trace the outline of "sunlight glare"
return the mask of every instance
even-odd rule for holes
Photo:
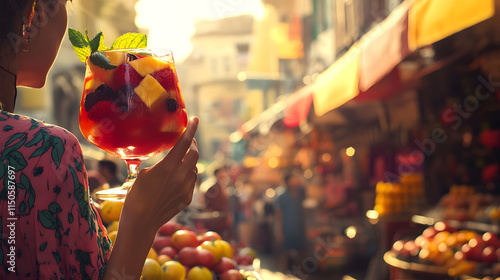
[[[195,21],[202,19],[215,19],[244,14],[252,14],[257,19],[263,18],[264,10],[262,3],[258,0],[217,0],[213,1],[197,0],[180,1],[166,0],[140,0],[136,5],[137,16],[135,21],[137,26],[142,29],[147,30],[148,34],[148,48],[165,48],[172,51],[177,62],[183,61],[192,51],[191,38],[195,31]]]

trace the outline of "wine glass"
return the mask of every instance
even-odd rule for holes
[[[79,123],[81,132],[91,143],[126,162],[128,171],[127,179],[122,186],[97,192],[95,197],[105,200],[124,200],[137,176],[141,162],[146,159],[169,149],[177,142],[187,125],[187,116],[184,102],[180,89],[172,53],[166,50],[136,49],[119,49],[102,51],[112,66],[101,59],[93,62],[88,59],[80,108]]]

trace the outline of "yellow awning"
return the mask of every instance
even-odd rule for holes
[[[331,66],[317,77],[316,83],[313,86],[313,100],[316,115],[321,116],[330,111],[342,105],[358,95],[359,91],[358,85],[359,83],[359,67],[360,49],[356,44],[343,56],[339,59]]]
[[[396,65],[408,55],[409,51],[413,51],[417,48],[432,44],[464,29],[472,26],[493,16],[495,11],[495,0],[407,0],[400,5],[387,19],[362,37],[360,41],[351,48],[345,55],[335,62],[329,68],[319,75],[316,82],[313,86],[313,100],[316,115],[321,116],[358,96],[360,89],[366,91],[393,70]],[[408,12],[408,20],[405,19]]]
[[[495,0],[418,0],[413,3],[409,13],[409,45],[411,50],[434,43],[451,35],[476,24],[485,20],[493,16],[495,12]]]

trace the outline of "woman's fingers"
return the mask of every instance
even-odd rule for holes
[[[193,141],[189,149],[185,155],[183,159],[183,163],[188,166],[191,165],[192,165],[196,166],[197,160],[198,162],[199,156],[198,149],[194,141]]]
[[[171,150],[168,154],[160,163],[161,164],[169,163],[175,165],[179,164],[186,154],[191,145],[195,135],[198,125],[199,120],[196,116],[189,119],[188,124],[185,131]]]
[[[193,173],[197,176],[198,171],[196,165],[198,161],[199,157],[199,155],[197,147],[194,141],[193,141],[189,149],[185,155],[182,161],[181,168],[179,171],[182,171],[182,176],[192,176]]]

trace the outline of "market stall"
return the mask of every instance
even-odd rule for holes
[[[461,185],[473,186],[475,196],[491,195],[496,201],[499,187],[498,122],[499,101],[497,92],[499,31],[498,1],[489,1],[473,2],[406,1],[384,21],[368,33],[317,79],[316,83],[285,98],[274,115],[271,110],[258,122],[265,123],[265,136],[259,136],[259,123],[250,121],[252,128],[240,131],[260,143],[260,151],[247,158],[253,160],[255,166],[263,164],[255,174],[268,174],[264,170],[278,171],[291,166],[300,166],[308,180],[309,197],[312,202],[305,207],[311,212],[310,237],[317,237],[341,224],[338,212],[332,215],[318,201],[324,201],[327,174],[342,174],[342,180],[351,185],[349,193],[356,207],[349,211],[351,220],[358,218],[372,225],[364,230],[376,232],[376,252],[366,253],[373,259],[368,269],[371,279],[384,279],[384,274],[393,279],[402,277],[446,279],[450,277],[469,277],[472,265],[450,270],[453,266],[443,266],[444,261],[435,263],[427,259],[416,262],[400,256],[392,250],[394,243],[405,238],[416,239],[426,228],[443,221],[449,222],[451,214],[459,215],[460,224],[454,224],[457,231],[468,230],[475,232],[476,236],[495,231],[497,226],[492,220],[476,221],[470,217],[485,212],[477,207],[448,208],[445,216],[431,218],[429,208],[436,214],[442,198]],[[476,277],[495,276],[494,265],[475,265]],[[342,252],[342,245],[348,244],[349,237],[342,241],[339,237],[337,250],[331,254]],[[296,141],[289,145],[277,140],[287,135]],[[453,258],[462,248],[455,247],[444,253]],[[498,215],[493,202],[490,206],[490,214]],[[339,236],[347,236],[344,231]]]

